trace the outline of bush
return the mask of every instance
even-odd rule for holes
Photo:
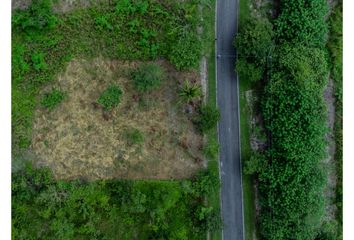
[[[65,97],[65,93],[59,90],[55,89],[54,89],[50,92],[45,94],[42,99],[41,101],[41,105],[46,108],[50,110],[52,110],[63,101]]]
[[[207,143],[205,147],[204,145],[203,152],[204,154],[208,159],[213,160],[217,159],[219,152],[219,144],[216,139],[212,138],[210,138]]]
[[[201,42],[198,38],[198,36],[194,33],[188,33],[185,35],[181,35],[176,43],[172,45],[171,50],[169,54],[169,60],[175,65],[177,69],[181,70],[196,69],[199,65],[200,58],[201,54]]]
[[[132,77],[134,85],[137,90],[141,92],[145,92],[150,91],[159,87],[160,86],[165,74],[163,70],[159,65],[155,64],[141,64],[137,69],[132,72]]]
[[[33,66],[33,68],[37,71],[39,71],[46,70],[48,67],[47,63],[45,61],[45,57],[44,53],[39,52],[35,52],[31,57],[32,62]]]
[[[207,105],[199,108],[197,117],[195,118],[194,122],[197,128],[201,133],[205,133],[215,127],[220,117],[220,114],[218,110],[214,107],[212,107],[208,105]]]
[[[126,142],[127,140],[128,145],[133,145],[140,144],[144,142],[144,136],[140,130],[138,129],[132,128],[134,129],[130,129],[125,132]]]
[[[270,53],[273,47],[272,37],[273,35],[272,26],[270,22],[266,19],[254,18],[249,18],[244,24],[240,26],[240,30],[236,37],[235,42],[235,46],[238,52],[238,57],[246,59],[250,62],[254,64],[263,66],[266,62],[266,58]]]
[[[267,160],[265,155],[261,153],[257,152],[253,152],[248,160],[244,162],[244,173],[252,175],[252,174],[259,173],[264,171],[267,165]]]
[[[263,68],[259,67],[258,67],[253,63],[249,63],[243,58],[241,58],[237,60],[236,66],[236,70],[240,78],[246,81],[252,82],[253,83],[258,81],[262,78],[264,70]]]
[[[97,101],[100,104],[106,109],[104,110],[110,110],[115,107],[120,103],[121,96],[123,92],[122,91],[120,87],[116,85],[111,85],[103,92]]]
[[[280,10],[281,13],[275,21],[275,26],[277,38],[279,42],[291,42],[295,44],[301,44],[312,47],[322,47],[325,45],[326,41],[325,37],[327,32],[327,23],[325,22],[325,18],[328,12],[328,5],[326,0],[310,0],[312,1],[304,0],[289,0],[285,1],[281,1]]]
[[[219,189],[220,185],[220,180],[218,175],[217,172],[206,169],[208,170],[203,170],[197,173],[193,182],[193,190],[194,194],[198,197],[206,196],[210,194],[214,193]]]
[[[12,21],[14,27],[26,32],[26,33],[31,34],[40,31],[51,29],[57,25],[58,21],[57,17],[54,14],[52,10],[52,0],[33,0],[31,4],[27,10],[20,11],[16,11],[13,16]]]

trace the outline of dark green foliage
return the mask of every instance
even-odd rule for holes
[[[171,52],[169,55],[169,60],[175,65],[177,69],[182,70],[194,69],[198,67],[201,54],[201,43],[198,37],[195,33],[188,33],[187,35],[183,35],[179,37],[177,43],[173,44],[171,48]]]
[[[283,72],[296,81],[300,88],[303,88],[307,90],[323,90],[327,82],[327,77],[328,72],[327,59],[324,51],[320,49],[316,48],[312,48],[303,46],[304,45],[293,46],[286,44],[284,45],[278,46],[278,49],[275,54],[277,58],[276,61],[276,66],[278,70]]]
[[[306,1],[302,0],[294,1],[281,1],[280,16],[276,19],[276,35],[278,44],[272,58],[268,59],[267,84],[264,90],[262,109],[265,127],[268,132],[269,144],[264,156],[255,155],[245,165],[246,171],[258,173],[261,209],[260,224],[262,239],[297,239],[306,240],[317,239],[321,226],[321,221],[325,211],[324,204],[324,187],[326,183],[326,173],[321,162],[326,156],[326,142],[325,135],[327,130],[326,119],[326,107],[323,97],[323,92],[328,79],[327,57],[322,47],[325,43],[326,25],[324,17],[327,13],[327,3],[323,0]]]
[[[272,25],[267,19],[259,18],[250,18],[241,25],[239,33],[237,35],[234,43],[237,50],[237,55],[236,70],[239,75],[239,77],[248,81],[254,83],[262,79],[266,66],[266,61],[271,52],[274,48],[272,39],[273,35]]]
[[[52,91],[45,94],[44,95],[41,100],[41,103],[42,107],[49,109],[47,110],[52,110],[63,101],[65,97],[65,93],[57,89],[53,89]]]
[[[198,112],[196,118],[194,119],[194,123],[199,131],[203,133],[205,133],[210,130],[214,128],[217,124],[218,121],[220,117],[220,114],[218,110],[214,107],[208,106],[210,105],[204,105],[206,106],[201,106],[198,110]]]
[[[278,42],[291,42],[295,44],[301,44],[312,47],[324,46],[326,41],[325,36],[327,32],[327,25],[325,21],[325,17],[328,11],[327,0],[310,0],[312,1],[305,0],[290,0],[288,1],[281,1],[280,10],[280,14],[276,20],[275,26]]]
[[[97,102],[103,106],[105,110],[110,110],[115,107],[120,103],[121,97],[121,96],[123,93],[120,87],[116,85],[110,85],[101,95],[97,101]]]
[[[259,67],[253,63],[249,63],[245,58],[240,58],[237,60],[236,67],[236,72],[237,72],[239,77],[243,79],[247,79],[249,81],[253,83],[259,81],[261,78],[262,80],[264,69],[261,67]]]
[[[272,38],[273,34],[272,27],[271,23],[266,19],[260,18],[250,18],[242,25],[240,26],[240,30],[237,35],[235,41],[235,46],[238,52],[238,57],[243,58],[258,65],[264,65],[266,58],[270,53],[273,47]]]
[[[26,32],[26,33],[31,35],[35,32],[42,31],[54,28],[57,25],[58,21],[57,17],[54,14],[52,10],[52,0],[33,0],[32,3],[27,10],[23,11],[16,11],[13,15],[12,22],[14,27]]]
[[[193,185],[193,191],[196,196],[200,197],[214,193],[219,189],[220,185],[220,181],[219,177],[217,173],[211,170],[207,169],[207,170],[200,171],[196,176]]]
[[[259,176],[260,182],[261,203],[262,207],[261,224],[262,232],[265,239],[291,239],[294,235],[296,239],[313,239],[320,226],[321,217],[324,213],[323,196],[323,189],[325,182],[325,178],[320,166],[320,162],[325,156],[325,134],[326,130],[325,117],[325,107],[321,89],[306,89],[297,83],[293,77],[280,72],[273,75],[271,80],[266,89],[263,105],[263,113],[266,128],[271,134],[271,144],[267,152],[269,162]]]
[[[161,85],[161,82],[164,78],[165,73],[161,66],[154,64],[150,63],[152,64],[144,64],[140,65],[137,69],[132,72],[132,77],[134,85],[137,90],[141,92],[145,92],[150,91],[157,88]]]
[[[244,161],[244,173],[249,174],[256,174],[260,173],[264,171],[267,165],[267,161],[266,157],[264,153],[257,152],[253,152],[249,160]]]
[[[126,140],[128,144],[128,145],[132,145],[141,144],[144,142],[144,136],[142,132],[138,129],[132,128],[134,129],[128,129],[125,133]]]
[[[220,228],[220,216],[219,212],[202,204],[199,197],[195,197],[193,191],[188,191],[179,182],[171,181],[133,181],[115,180],[90,182],[86,183],[81,181],[55,181],[48,169],[36,169],[28,168],[13,175],[12,194],[12,233],[14,239],[97,239],[179,239],[205,239],[207,230],[215,230]],[[218,182],[210,179],[209,173],[205,172],[189,183],[196,188],[198,192],[208,193],[215,190],[218,186]]]

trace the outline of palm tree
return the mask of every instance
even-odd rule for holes
[[[180,96],[183,102],[189,103],[195,99],[201,97],[202,93],[200,86],[199,86],[196,84],[191,84],[190,82],[186,80],[181,88],[179,92],[179,96]]]

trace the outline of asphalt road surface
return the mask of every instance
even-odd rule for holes
[[[233,42],[237,29],[238,0],[218,0],[217,3],[217,95],[218,106],[221,114],[221,117],[218,125],[218,129],[220,146],[220,169],[222,184],[221,194],[222,204],[222,216],[224,225],[223,230],[223,240],[244,240],[243,204],[242,187],[241,162],[240,155],[239,120],[239,98],[238,79],[235,73],[236,50],[233,46]]]

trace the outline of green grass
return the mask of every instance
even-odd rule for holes
[[[208,73],[208,92],[207,105],[214,107],[216,106],[216,99],[217,95],[216,88],[216,73],[215,50],[215,4],[216,4],[215,0],[211,0],[210,7],[205,6],[203,9],[204,29],[206,38],[204,44],[204,49],[207,49],[204,53],[207,59]],[[220,200],[220,189],[214,194],[207,196],[207,201],[211,207],[221,212]],[[208,158],[208,169],[215,173],[219,176],[219,161],[218,157],[216,158]],[[217,128],[216,127],[210,131],[206,135],[208,141],[218,142]],[[222,240],[221,228],[220,230],[210,233],[210,239],[215,240]]]
[[[249,159],[251,155],[250,137],[249,112],[247,107],[247,103],[245,97],[245,92],[251,89],[251,83],[246,79],[239,78],[239,82],[240,112],[240,123],[241,157],[241,161],[245,162],[245,160]],[[252,240],[254,231],[257,235],[256,222],[255,197],[255,191],[253,187],[254,177],[250,175],[243,174],[243,192],[244,208],[245,240]],[[248,0],[240,0],[239,5],[239,26],[244,22],[250,17],[249,2]]]

